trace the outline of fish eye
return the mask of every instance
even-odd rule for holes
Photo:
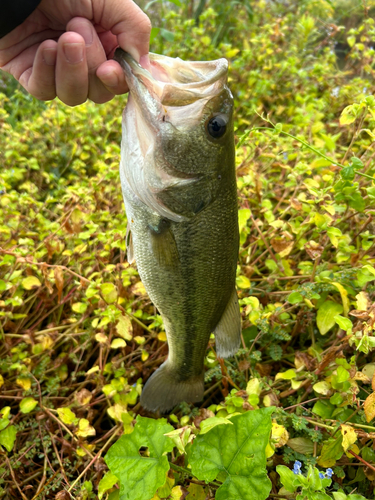
[[[209,134],[214,138],[219,138],[223,136],[226,131],[226,128],[228,120],[227,116],[223,114],[219,114],[219,115],[214,116],[208,121],[207,128]]]

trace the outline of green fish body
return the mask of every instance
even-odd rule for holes
[[[150,72],[140,66],[127,54],[119,49],[115,57],[123,67],[130,92],[130,96],[124,114],[120,175],[128,223],[127,237],[128,261],[135,260],[142,281],[151,299],[163,318],[169,347],[168,359],[148,380],[142,392],[141,405],[151,411],[166,411],[182,401],[197,402],[203,398],[204,386],[204,360],[210,335],[215,332],[217,355],[226,358],[236,352],[240,344],[241,322],[235,286],[235,279],[239,241],[233,124],[233,99],[226,85],[228,63],[224,59],[207,62],[187,62],[150,53]]]

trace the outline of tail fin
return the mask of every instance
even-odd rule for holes
[[[197,402],[203,400],[204,388],[204,377],[203,370],[201,376],[195,377],[182,382],[178,382],[176,374],[170,367],[167,360],[159,368],[150,378],[145,385],[141,395],[140,403],[147,410],[155,412],[158,410],[165,412],[171,409],[178,404],[184,401],[189,402]]]

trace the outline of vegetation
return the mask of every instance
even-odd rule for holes
[[[58,102],[38,103],[4,77],[0,82],[0,404],[0,499],[154,500],[163,499],[262,499],[357,500],[374,498],[375,474],[375,376],[375,293],[375,48],[375,0],[234,1],[168,2],[159,0],[143,6],[154,21],[152,50],[183,59],[210,59],[224,56],[230,60],[230,85],[235,97],[239,215],[241,238],[237,282],[243,318],[243,343],[237,355],[225,363],[216,357],[214,337],[206,353],[206,397],[201,405],[182,404],[165,418],[145,413],[138,403],[143,383],[168,355],[163,322],[148,299],[135,267],[126,263],[124,238],[126,223],[118,174],[121,116],[127,97],[119,97],[104,105],[87,104],[71,109]]]

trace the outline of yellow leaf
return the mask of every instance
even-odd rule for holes
[[[288,371],[282,372],[277,373],[275,377],[275,381],[279,379],[290,380],[294,378],[296,378],[297,374],[296,375],[296,370],[292,369],[289,369]]]
[[[75,414],[68,407],[64,407],[62,408],[58,408],[57,411],[58,414],[60,419],[64,424],[69,425],[76,423],[78,419],[77,418]]]
[[[135,339],[134,340],[140,345],[144,344],[146,341],[147,340],[143,337],[141,336],[137,336],[133,338]]]
[[[26,391],[30,389],[31,387],[31,379],[30,379],[26,377],[19,377],[18,379],[17,377],[16,383],[20,386]]]
[[[350,450],[357,454],[358,456],[360,453],[360,451],[357,445],[355,444],[353,444],[345,453],[348,458],[352,459],[355,457],[348,451]]]
[[[3,384],[4,386],[4,379],[2,375],[0,373],[0,388]]]
[[[318,382],[315,384],[313,386],[314,391],[318,393],[318,394],[327,395],[332,392],[331,386],[328,382],[324,381],[320,381],[322,382]]]
[[[343,437],[342,445],[345,452],[346,451],[357,441],[357,435],[354,429],[354,428],[349,425],[342,424],[341,427],[341,433]]]
[[[37,288],[41,286],[41,282],[40,281],[37,277],[33,276],[29,276],[22,281],[22,286],[27,290],[33,290],[31,289]]]
[[[132,340],[132,332],[133,330],[131,321],[128,316],[125,316],[121,315],[118,320],[116,327],[117,332],[119,336],[128,341]]]
[[[76,435],[80,437],[94,436],[96,433],[95,429],[91,426],[88,420],[84,418],[80,418],[78,424],[78,428],[75,432]]]
[[[356,307],[357,310],[362,311],[367,311],[368,307],[370,303],[369,301],[369,297],[367,293],[363,291],[356,295],[357,302]]]
[[[106,335],[103,333],[99,333],[95,335],[95,339],[100,343],[102,344],[107,343],[108,339]]]
[[[111,343],[111,348],[114,349],[122,348],[126,346],[126,344],[125,340],[119,338],[115,338]]]
[[[335,282],[332,282],[332,286],[333,285],[339,290],[341,297],[343,305],[344,313],[345,316],[347,316],[349,309],[349,304],[348,293],[346,289],[339,283]]]
[[[145,350],[142,349],[141,354],[141,359],[143,362],[147,360],[149,357],[149,353]]]
[[[158,340],[162,341],[166,341],[167,339],[166,333],[165,332],[161,332],[157,335],[158,339]]]
[[[284,426],[280,425],[275,422],[272,423],[271,440],[273,441],[273,445],[277,448],[281,447],[285,445],[289,439],[289,435],[288,432]]]
[[[364,405],[364,409],[366,417],[366,419],[368,423],[374,418],[375,414],[375,392],[374,392],[368,396],[365,401]]]

